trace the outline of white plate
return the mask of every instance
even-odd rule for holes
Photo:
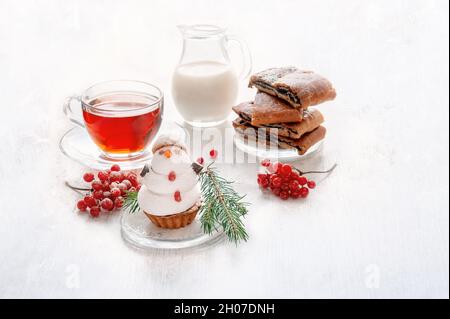
[[[144,250],[161,249],[183,249],[195,247],[205,247],[210,246],[220,241],[224,238],[224,234],[222,230],[216,231],[209,235],[204,233],[201,228],[200,216],[198,215],[191,224],[179,229],[166,229],[155,226],[141,211],[132,214],[127,212],[123,213],[121,219],[121,231],[123,239],[129,244],[135,248]]]
[[[299,155],[296,149],[283,149],[279,148],[275,145],[258,144],[253,137],[244,138],[239,134],[236,133],[234,137],[234,142],[237,148],[246,153],[255,157],[265,159],[285,161],[295,161],[307,158],[311,156],[316,153],[320,152],[323,146],[323,139],[308,149],[308,151],[303,155]]]

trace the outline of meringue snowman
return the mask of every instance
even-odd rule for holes
[[[150,164],[145,166],[141,174],[143,177],[142,185],[139,191],[137,199],[140,207],[151,222],[160,227],[173,229],[183,227],[190,224],[196,216],[201,206],[201,192],[197,174],[194,170],[192,161],[188,153],[186,145],[176,137],[169,135],[161,135],[155,142],[152,149],[153,157]]]

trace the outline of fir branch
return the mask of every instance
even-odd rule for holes
[[[136,191],[132,192],[127,192],[123,206],[123,207],[126,211],[127,209],[129,213],[134,213],[138,211],[139,210],[139,206],[137,198],[138,192]]]
[[[215,169],[210,164],[199,174],[203,199],[203,205],[200,212],[201,216],[202,228],[204,232],[210,234],[216,228],[216,224],[221,225],[229,240],[236,243],[248,240],[248,235],[241,219],[247,212],[248,203],[241,201],[245,197],[239,195],[232,187],[233,182],[228,181],[218,175]]]

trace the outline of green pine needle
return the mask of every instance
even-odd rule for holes
[[[221,177],[211,165],[203,169],[199,176],[200,180],[203,199],[203,205],[200,211],[202,228],[205,233],[209,234],[216,229],[216,225],[221,225],[229,240],[237,244],[241,241],[247,241],[248,237],[245,227],[242,221],[241,217],[248,213],[247,208],[248,204],[241,200],[245,197],[239,195],[232,187],[233,182],[228,181]]]
[[[139,206],[137,198],[138,192],[136,191],[132,192],[129,192],[127,193],[124,201],[123,207],[126,211],[127,209],[129,213],[134,213],[138,211],[139,210]]]

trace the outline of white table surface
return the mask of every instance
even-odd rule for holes
[[[449,297],[449,155],[448,1],[438,1],[210,1],[22,1],[0,0],[0,93],[2,114],[0,118],[1,154],[0,297],[10,298],[161,297],[280,297],[318,298]],[[211,23],[225,26],[246,40],[253,53],[255,70],[282,65],[295,65],[315,70],[332,80],[338,92],[337,100],[321,106],[329,132],[326,145],[321,155],[297,165],[303,168],[324,168],[336,162],[340,165],[331,176],[323,181],[306,201],[284,202],[262,194],[255,183],[256,165],[223,165],[222,170],[228,178],[237,180],[237,190],[248,193],[248,201],[253,203],[246,221],[251,239],[237,247],[227,242],[203,251],[141,253],[130,248],[121,240],[118,216],[94,220],[77,214],[73,208],[78,196],[63,186],[64,180],[80,176],[84,169],[62,155],[58,148],[58,139],[71,125],[62,114],[61,105],[64,98],[98,81],[124,78],[137,79],[157,83],[166,91],[166,120],[177,116],[170,95],[170,77],[180,52],[181,41],[175,26],[182,23]],[[241,83],[240,100],[249,99],[254,92]]]

